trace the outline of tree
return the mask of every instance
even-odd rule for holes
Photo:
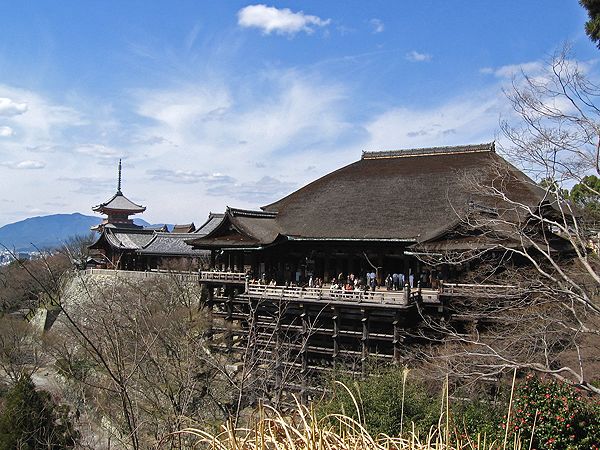
[[[509,143],[504,149],[510,159],[537,180],[546,180],[542,186],[532,180],[519,180],[540,194],[539,205],[528,204],[508,196],[503,186],[514,181],[510,171],[498,166],[491,180],[468,179],[464,182],[498,208],[483,213],[461,216],[463,228],[494,237],[511,236],[510,240],[496,239],[495,248],[460,252],[447,252],[440,257],[432,257],[433,262],[460,265],[471,264],[472,281],[516,286],[512,292],[502,292],[473,299],[458,299],[452,304],[454,321],[442,322],[423,315],[430,327],[440,333],[432,339],[443,343],[436,356],[444,362],[443,369],[461,376],[475,376],[489,379],[516,368],[528,368],[580,386],[599,395],[600,389],[593,383],[600,355],[598,348],[600,333],[600,259],[597,252],[597,232],[578,206],[564,197],[564,186],[580,184],[575,191],[576,198],[589,203],[598,193],[593,177],[600,176],[600,91],[586,73],[585,68],[572,58],[567,47],[555,54],[540,74],[516,76],[506,93],[517,119],[501,122],[502,130]]]
[[[19,380],[23,375],[30,376],[36,371],[40,364],[40,351],[39,344],[29,324],[24,320],[8,316],[0,318],[0,368],[10,380],[15,381]]]
[[[571,190],[569,197],[574,203],[582,208],[585,213],[585,217],[594,222],[595,224],[600,218],[600,178],[594,175],[584,176],[580,183],[575,184]]]
[[[68,408],[56,405],[46,391],[37,391],[29,375],[23,375],[14,384],[8,392],[4,401],[4,407],[0,417],[0,450],[7,450],[20,449],[24,450],[47,449],[57,449],[73,448],[77,441],[78,435],[68,417]]]
[[[586,33],[593,42],[600,48],[600,0],[580,0],[580,4],[587,10],[589,18],[585,25],[585,29]]]

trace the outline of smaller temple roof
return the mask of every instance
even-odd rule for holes
[[[194,249],[184,241],[190,238],[189,233],[157,232],[147,244],[137,252],[141,254],[163,255],[180,256],[199,256],[205,254],[205,251]]]
[[[189,233],[171,233],[145,229],[141,230],[131,229],[110,228],[106,227],[96,242],[88,248],[93,249],[102,248],[105,242],[112,247],[121,250],[130,250],[140,254],[166,256],[199,256],[205,253],[203,251],[194,249],[184,242],[191,237]]]
[[[204,236],[208,234],[214,230],[223,220],[225,214],[221,213],[214,213],[210,212],[208,218],[204,224],[194,231],[194,234],[198,237]]]
[[[189,224],[175,224],[172,230],[170,231],[173,233],[191,233],[195,231],[195,226],[193,222]]]
[[[276,222],[277,212],[247,210],[227,207],[226,211],[222,218],[218,219],[217,217],[210,219],[207,225],[212,225],[210,231],[197,237],[186,242],[196,248],[229,247],[248,247],[255,248],[273,243],[280,234],[280,228]],[[217,222],[213,227],[211,221]],[[200,230],[205,231],[203,226]]]

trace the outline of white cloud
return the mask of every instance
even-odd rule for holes
[[[19,103],[15,102],[9,98],[4,97],[0,97],[0,116],[14,116],[22,114],[26,112],[28,108],[27,103]]]
[[[534,61],[521,64],[514,64],[501,66],[497,68],[488,67],[480,68],[479,73],[493,75],[499,78],[505,78],[509,79],[522,73],[525,73],[532,76],[539,74],[544,70],[544,64],[540,61]]]
[[[286,34],[292,35],[302,31],[311,34],[315,27],[322,27],[326,26],[331,22],[330,19],[322,19],[317,16],[304,14],[302,11],[294,12],[287,8],[280,9],[262,4],[248,5],[238,11],[238,24],[243,27],[252,27],[260,29],[265,35],[274,32],[281,35]]]
[[[405,56],[408,61],[415,62],[426,62],[431,60],[432,56],[429,54],[425,53],[421,53],[415,50],[411,50],[413,51],[408,52]]]
[[[0,137],[10,137],[14,135],[14,131],[11,127],[5,126],[0,126]]]
[[[76,153],[84,154],[92,156],[99,158],[115,158],[121,155],[121,152],[113,148],[100,144],[83,144],[75,148]]]
[[[374,18],[369,21],[369,22],[372,28],[372,32],[375,33],[380,33],[384,31],[385,29],[385,25],[380,19]]]
[[[488,95],[473,96],[468,99],[456,99],[440,106],[428,109],[398,108],[392,109],[378,116],[366,125],[370,138],[365,150],[391,150],[401,148],[409,148],[469,144],[475,144],[494,140],[494,131],[497,127],[499,115],[502,108],[501,99],[489,91]]]
[[[0,163],[1,166],[7,167],[11,169],[28,170],[35,169],[42,169],[47,165],[44,162],[35,160],[23,160],[25,161],[15,162],[9,161]]]

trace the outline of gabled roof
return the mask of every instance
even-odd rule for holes
[[[145,212],[146,208],[133,202],[123,195],[122,192],[118,191],[110,199],[105,202],[95,206],[92,209],[93,211],[105,213],[111,211],[118,211],[127,212],[130,214]]]
[[[208,217],[205,223],[195,230],[194,233],[198,237],[205,236],[211,232],[221,223],[224,218],[225,214],[221,213],[214,213],[210,212]]]
[[[93,244],[88,247],[91,249],[102,248],[102,244],[105,243],[115,248],[122,250],[139,250],[151,241],[155,232],[151,230],[104,227],[100,236]]]
[[[117,250],[129,250],[139,254],[171,256],[199,256],[205,253],[203,251],[194,249],[184,242],[191,237],[189,233],[172,233],[146,229],[140,230],[120,228],[110,228],[106,227],[102,232],[99,238],[88,248],[93,249],[102,248],[106,243]]]
[[[155,232],[151,240],[142,247],[137,253],[142,254],[146,254],[170,256],[199,256],[205,254],[205,251],[193,249],[190,245],[186,244],[186,240],[190,238],[189,233]]]
[[[195,231],[196,229],[194,223],[192,222],[193,223],[185,224],[175,224],[172,230],[170,231],[173,233],[191,233]]]
[[[220,221],[206,234],[197,238],[188,240],[187,243],[197,248],[247,247],[255,248],[272,243],[280,235],[280,229],[276,221],[277,213],[250,210],[246,210],[228,207],[223,217],[219,219],[214,219]],[[202,226],[200,230],[205,230]]]

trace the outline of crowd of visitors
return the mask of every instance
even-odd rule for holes
[[[357,276],[353,273],[346,275],[339,273],[337,277],[332,278],[329,287],[332,290],[341,290],[346,291],[361,290],[365,291],[370,290],[374,291],[379,287],[384,288],[389,291],[401,291],[407,286],[411,289],[418,287],[438,289],[442,281],[442,273],[434,269],[432,270],[424,270],[415,275],[410,269],[408,274],[399,272],[389,273],[379,282],[378,274],[374,271],[367,271],[364,276]],[[321,288],[327,287],[327,283],[324,282],[323,278],[310,275],[307,277],[300,277],[295,281],[287,281],[283,283],[277,283],[275,278],[271,278],[264,274],[259,278],[255,278],[250,271],[245,275],[250,284],[260,284],[274,286],[283,284],[287,287],[298,287]]]

